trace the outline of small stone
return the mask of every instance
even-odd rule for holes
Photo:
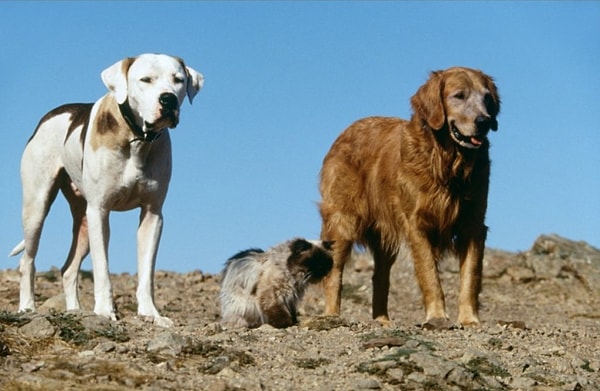
[[[21,368],[22,368],[24,372],[26,372],[30,373],[38,370],[45,366],[45,362],[43,361],[35,361],[31,362],[22,364]]]
[[[398,337],[390,337],[386,338],[376,338],[369,340],[363,344],[364,349],[379,348],[395,346],[401,346],[406,343],[406,339]]]
[[[435,376],[445,378],[450,371],[457,367],[457,364],[424,352],[417,352],[410,355],[410,360],[415,362],[419,366],[421,367],[426,375]]]
[[[474,374],[459,366],[458,366],[451,370],[446,379],[450,383],[456,385],[464,389],[477,389],[474,379]]]
[[[368,378],[369,379],[359,379],[356,383],[356,388],[354,388],[358,390],[371,389],[380,389],[381,387],[380,383],[377,380]]]
[[[404,370],[400,368],[391,368],[386,371],[386,375],[399,382],[400,382],[404,379],[405,374]]]
[[[397,365],[396,361],[392,360],[387,360],[383,361],[379,361],[374,364],[374,368],[375,367],[381,370],[387,370],[387,369],[396,367]]]
[[[95,355],[94,351],[88,350],[84,351],[82,351],[77,354],[78,357],[81,358],[85,358],[94,357]]]
[[[169,354],[175,356],[180,354],[187,342],[185,338],[174,333],[170,332],[163,332],[156,337],[152,340],[148,342],[146,350],[149,352],[162,353]]]
[[[116,348],[116,344],[112,342],[106,342],[98,344],[94,349],[93,349],[95,353],[106,353],[114,351]]]

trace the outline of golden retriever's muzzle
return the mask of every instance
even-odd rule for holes
[[[450,133],[453,139],[460,145],[467,148],[476,149],[480,147],[484,142],[490,130],[497,131],[497,119],[488,116],[480,115],[475,120],[475,125],[476,133],[468,136],[463,134],[453,120],[450,124]]]

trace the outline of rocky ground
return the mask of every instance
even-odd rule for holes
[[[574,242],[555,236],[542,236],[525,253],[510,253],[489,249],[485,259],[480,328],[426,330],[418,326],[424,314],[410,263],[401,259],[393,269],[390,314],[394,320],[392,327],[384,328],[370,320],[371,266],[367,256],[356,256],[345,275],[343,310],[341,318],[318,317],[323,307],[322,294],[318,287],[311,288],[304,300],[300,325],[281,330],[266,326],[251,330],[223,330],[218,324],[218,277],[197,271],[184,274],[157,272],[156,295],[158,307],[177,324],[171,329],[160,328],[136,316],[135,276],[124,274],[111,276],[120,321],[111,322],[88,312],[65,313],[58,270],[38,273],[36,279],[36,301],[38,313],[17,314],[18,296],[18,271],[12,270],[0,271],[0,390],[131,390],[369,390],[600,390],[600,251],[582,242]],[[441,269],[450,315],[456,318],[457,261],[447,260]],[[93,309],[91,273],[81,274],[80,285],[83,307]]]

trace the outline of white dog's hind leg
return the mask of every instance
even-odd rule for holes
[[[34,295],[35,267],[34,263],[38,250],[42,228],[50,207],[56,196],[58,191],[59,176],[65,173],[59,167],[54,170],[55,166],[52,152],[37,148],[36,139],[32,139],[24,151],[21,167],[21,174],[23,189],[23,210],[22,214],[24,235],[24,252],[20,260],[20,294],[19,311],[35,310]]]
[[[26,190],[28,186],[24,184],[24,203],[23,211],[24,241],[24,251],[20,260],[20,264],[19,268],[21,276],[20,283],[20,296],[19,311],[35,310],[34,295],[35,268],[34,261],[38,251],[40,238],[43,224],[51,203],[54,199],[57,190],[50,188],[48,192],[44,192],[44,187],[38,188],[39,193]],[[50,197],[46,198],[38,197],[39,194],[50,194]]]
[[[62,276],[62,281],[65,294],[67,310],[76,310],[80,309],[80,305],[78,291],[78,277],[81,264],[83,259],[89,252],[89,245],[88,228],[86,214],[86,200],[71,186],[70,181],[66,181],[61,188],[63,194],[68,201],[73,219],[73,235],[72,242],[68,256],[61,270]]]
[[[170,327],[174,324],[169,318],[161,316],[155,306],[154,299],[154,285],[153,287],[156,256],[163,225],[163,220],[161,212],[153,212],[143,207],[141,212],[140,223],[137,233],[138,249],[138,286],[136,294],[138,305],[138,314],[142,316],[148,316],[153,318],[155,324],[162,327]]]

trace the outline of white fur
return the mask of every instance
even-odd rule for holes
[[[25,250],[20,262],[21,280],[19,310],[34,310],[34,259],[37,253],[43,222],[50,207],[52,188],[60,187],[70,204],[74,220],[74,238],[69,255],[63,268],[63,282],[68,310],[80,308],[77,290],[77,276],[82,259],[91,251],[94,279],[95,313],[116,319],[108,268],[109,212],[113,210],[126,210],[141,207],[140,222],[137,234],[138,244],[138,280],[137,297],[139,314],[153,318],[157,325],[172,326],[171,320],[160,315],[154,304],[153,291],[154,266],[163,223],[162,209],[171,175],[171,141],[161,118],[164,110],[159,102],[160,94],[169,93],[177,97],[179,103],[173,114],[178,120],[179,107],[187,94],[190,102],[203,85],[203,76],[187,66],[179,59],[164,55],[144,54],[137,57],[120,61],[102,72],[102,79],[110,92],[98,100],[91,108],[87,130],[81,121],[75,123],[75,114],[68,112],[51,112],[44,117],[25,149],[21,164],[21,175],[23,187],[23,213],[24,241],[13,249],[12,255]],[[141,139],[125,121],[117,105],[126,102],[131,106],[132,121],[145,131],[150,127],[162,136],[150,143]],[[63,170],[67,173],[66,179],[56,176]],[[113,120],[103,122],[102,117]],[[73,109],[78,113],[86,112]]]

